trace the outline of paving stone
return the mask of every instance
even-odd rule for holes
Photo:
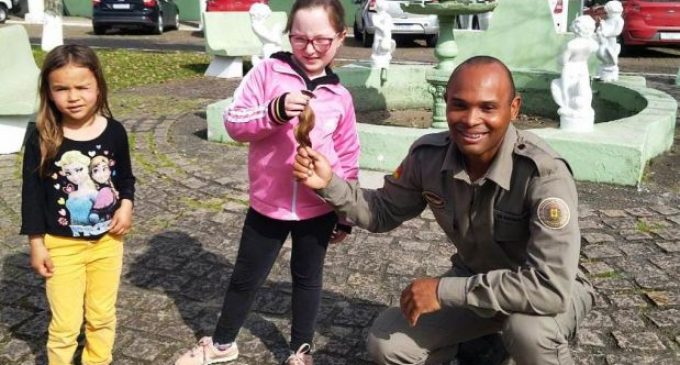
[[[673,308],[666,310],[654,311],[646,313],[646,317],[650,319],[657,327],[662,328],[671,328],[680,329],[680,310]]]
[[[611,209],[613,210],[600,210],[600,211],[603,215],[604,216],[610,218],[619,218],[628,217],[628,215],[625,210],[621,210],[615,209],[617,210]]]
[[[603,228],[603,224],[598,221],[592,220],[579,220],[579,226],[581,230],[583,230],[598,229]]]
[[[665,240],[672,241],[676,241],[680,240],[680,228],[670,228],[668,229],[661,229],[655,232],[660,237]]]
[[[659,267],[663,270],[668,272],[676,269],[680,268],[680,255],[659,255],[648,258],[651,262]]]
[[[643,308],[648,306],[647,302],[645,301],[643,297],[637,294],[629,293],[618,293],[607,295],[613,306],[619,308]]]
[[[133,359],[147,361],[153,361],[169,346],[163,342],[156,340],[140,334],[138,338],[127,345],[122,351],[123,354]]]
[[[3,326],[9,327],[13,327],[33,316],[33,312],[17,308],[9,307],[0,308],[0,321]]]
[[[592,261],[588,262],[582,262],[581,265],[589,276],[600,276],[600,277],[613,274],[616,271],[612,267],[605,262],[601,261]]]
[[[678,365],[677,358],[671,355],[645,354],[640,355],[638,354],[627,354],[623,355],[618,354],[614,355],[606,355],[607,365]]]
[[[680,209],[675,208],[667,206],[653,206],[655,207],[650,207],[650,209],[659,213],[663,215],[671,215],[680,213]]]
[[[602,347],[606,347],[603,337],[607,336],[601,332],[603,331],[586,329],[582,329],[577,333],[578,337],[578,341],[579,345],[587,346]]]
[[[665,218],[668,220],[676,224],[680,225],[680,215],[675,215],[677,216],[672,216]]]
[[[647,217],[652,216],[655,214],[646,208],[628,208],[624,211],[633,216],[640,217]]]
[[[603,224],[610,228],[618,230],[623,229],[635,229],[638,224],[638,219],[629,218],[623,219],[610,219],[604,218],[602,220]]]
[[[593,232],[585,232],[587,233],[582,233],[582,237],[586,242],[590,244],[608,242],[613,242],[616,240],[611,235],[603,233]]]
[[[666,346],[661,341],[656,333],[647,331],[645,332],[637,332],[633,333],[614,330],[612,333],[619,347],[625,350],[642,351],[661,351],[666,350]]]
[[[680,285],[677,280],[674,279],[663,273],[654,273],[656,274],[649,275],[643,274],[635,276],[635,282],[641,287],[645,289],[657,289],[672,288],[676,288]]]
[[[585,328],[596,329],[609,328],[613,327],[613,322],[611,317],[609,316],[608,311],[604,311],[593,309],[588,314],[581,324],[581,326]]]
[[[639,309],[624,309],[622,310],[617,310],[612,312],[613,327],[619,330],[626,332],[631,332],[642,329],[646,326],[642,318],[642,314]]]
[[[680,292],[670,291],[652,291],[644,293],[656,306],[661,307],[676,306],[680,306]]]
[[[680,252],[680,241],[676,241],[678,242],[655,242],[655,244],[665,252],[668,253],[676,253]]]
[[[8,343],[1,347],[0,361],[8,361],[8,364],[14,364],[18,362],[22,357],[27,355],[31,353],[31,347],[24,341],[16,339],[11,339]]]
[[[618,257],[623,255],[618,249],[611,245],[589,245],[582,248],[581,252],[589,259],[601,259],[605,258]]]
[[[629,256],[640,256],[649,255],[653,254],[657,252],[656,246],[655,246],[650,243],[628,243],[624,244],[618,245],[618,249],[619,249]],[[652,238],[648,234],[648,238]]]

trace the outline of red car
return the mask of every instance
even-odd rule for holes
[[[628,0],[622,2],[624,7],[623,18],[624,16],[624,27],[621,37],[622,46],[649,45],[668,45],[673,44],[680,45],[680,1],[658,0]]]
[[[251,5],[255,3],[263,3],[268,5],[268,0],[207,0],[206,11],[249,11]]]

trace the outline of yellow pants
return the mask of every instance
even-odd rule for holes
[[[47,353],[49,365],[71,365],[84,318],[86,342],[82,357],[82,365],[106,365],[112,363],[112,352],[115,335],[116,319],[116,311],[115,307],[121,274],[123,253],[123,244],[120,237],[107,234],[98,240],[93,241],[45,235],[45,245],[54,264],[54,275],[46,280],[46,293],[52,315],[48,330]]]

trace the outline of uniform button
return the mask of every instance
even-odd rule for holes
[[[522,150],[527,146],[523,143],[520,144],[516,147],[521,150]]]

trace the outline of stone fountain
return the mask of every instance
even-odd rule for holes
[[[486,4],[471,0],[443,1],[437,4],[411,3],[404,7],[404,11],[433,13],[440,16],[440,39],[434,51],[438,61],[436,65],[392,62],[387,70],[371,67],[370,62],[356,62],[335,69],[343,84],[352,93],[356,110],[360,115],[364,112],[406,110],[434,110],[433,128],[409,128],[386,125],[390,121],[375,120],[357,124],[362,149],[360,163],[362,170],[393,171],[399,164],[413,142],[422,135],[442,131],[438,127],[446,127],[444,116],[443,88],[454,67],[463,60],[476,55],[489,55],[500,59],[511,69],[517,89],[523,98],[522,113],[558,120],[557,106],[550,94],[551,81],[560,77],[558,59],[565,45],[574,38],[574,33],[559,33],[555,31],[554,22],[547,0],[498,1]],[[570,163],[576,179],[627,185],[640,185],[645,166],[650,159],[668,150],[673,142],[677,102],[667,94],[647,87],[644,77],[623,75],[617,82],[592,82],[592,106],[595,111],[595,123],[592,131],[585,133],[566,131],[556,128],[541,128],[530,130],[543,138]],[[208,139],[221,142],[231,142],[225,131],[221,115],[232,99],[227,99],[207,106]],[[456,30],[454,40],[453,20],[455,15],[489,11],[493,9],[494,15],[486,32]],[[598,66],[595,60],[589,64],[591,72]]]
[[[495,9],[497,4],[496,0],[482,3],[465,0],[443,0],[437,3],[422,3],[414,2],[400,5],[405,12],[416,14],[436,14],[439,21],[439,37],[435,49],[435,57],[439,60],[433,72],[429,73],[426,78],[431,87],[430,91],[434,96],[433,113],[433,128],[446,128],[445,106],[443,95],[450,75],[456,64],[455,59],[459,52],[454,35],[454,25],[457,15],[471,15],[489,12]]]

